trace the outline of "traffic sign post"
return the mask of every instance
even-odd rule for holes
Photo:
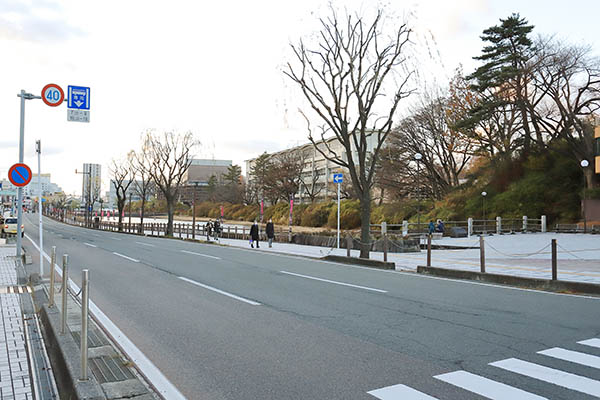
[[[341,173],[336,173],[334,174],[333,175],[333,182],[338,184],[337,185],[337,247],[339,250],[340,246],[340,191],[341,183],[343,183],[343,174]]]
[[[36,150],[38,157],[38,200],[39,234],[39,245],[40,253],[39,257],[40,261],[40,280],[43,276],[43,232],[42,209],[43,195],[42,191],[41,176],[41,140],[36,140]]]
[[[15,186],[20,188],[26,186],[31,181],[32,177],[32,173],[30,168],[25,164],[21,163],[17,163],[10,167],[8,175],[9,181]]]
[[[67,121],[84,122],[89,123],[90,117],[89,109],[90,109],[90,87],[73,86],[69,85],[68,88],[68,95],[67,108],[68,106]]]
[[[59,85],[53,84],[47,84],[42,90],[42,94],[41,98],[46,105],[53,107],[59,106],[64,100],[64,93],[62,89]]]

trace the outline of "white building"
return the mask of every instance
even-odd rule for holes
[[[323,155],[312,143],[302,145],[268,155],[275,156],[289,152],[298,152],[303,154],[304,164],[304,168],[302,174],[302,183],[295,197],[300,201],[309,199],[307,191],[317,193],[316,198],[320,199],[331,198],[337,196],[337,185],[332,181],[334,173],[343,173],[345,181],[350,182],[348,170],[326,159]],[[316,142],[319,149],[335,158],[334,154],[338,156],[344,161],[348,161],[348,155],[344,147],[336,137],[334,137]],[[252,182],[252,177],[250,173],[255,163],[257,158],[246,160],[246,178],[247,182]],[[377,144],[377,135],[367,135],[367,151],[371,152]],[[358,156],[354,147],[352,145],[353,159],[357,162]]]
[[[88,192],[90,191],[92,195],[91,197],[100,197],[101,191],[101,165],[97,164],[83,163],[83,171],[77,171],[79,172],[83,172],[82,177],[82,203],[84,203],[88,197]]]
[[[48,174],[41,174],[42,196],[49,196],[53,194],[62,192],[62,189],[56,184],[51,182],[51,174],[47,173]],[[24,195],[31,197],[37,197],[39,193],[38,184],[38,174],[33,174],[31,181],[28,185],[24,187]]]

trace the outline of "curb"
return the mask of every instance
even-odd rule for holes
[[[331,261],[354,265],[358,265],[370,267],[380,269],[391,270],[395,270],[395,263],[391,262],[386,262],[377,260],[367,259],[334,255],[328,255],[319,259],[320,260]]]
[[[417,273],[421,274],[439,276],[443,277],[478,281],[508,285],[518,287],[556,292],[568,292],[595,295],[600,295],[600,284],[594,284],[590,283],[540,279],[507,275],[484,273],[474,271],[458,270],[435,267],[417,266]]]

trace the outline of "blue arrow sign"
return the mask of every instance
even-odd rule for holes
[[[86,110],[90,109],[90,87],[68,86],[68,108]]]
[[[334,174],[333,175],[333,182],[336,183],[343,183],[343,174],[341,173],[336,173]]]

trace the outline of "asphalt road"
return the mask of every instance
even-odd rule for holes
[[[71,277],[79,284],[82,268],[90,269],[91,298],[188,399],[398,399],[427,398],[408,394],[406,387],[439,399],[482,399],[474,393],[499,393],[497,398],[527,398],[517,389],[551,399],[582,399],[600,396],[600,348],[576,343],[600,336],[600,299],[537,292],[420,276],[410,273],[382,271],[246,249],[88,230],[44,219],[44,249],[49,255],[52,244],[57,247],[57,256],[69,253]],[[593,356],[574,356],[576,363],[538,352],[557,347]],[[37,215],[25,214],[26,234],[37,243]],[[513,371],[524,366],[512,358],[551,368],[559,373],[526,364],[526,373]],[[36,252],[27,238],[23,242],[30,252]],[[461,369],[475,375],[448,374]],[[402,385],[378,392],[368,392],[395,385]]]

